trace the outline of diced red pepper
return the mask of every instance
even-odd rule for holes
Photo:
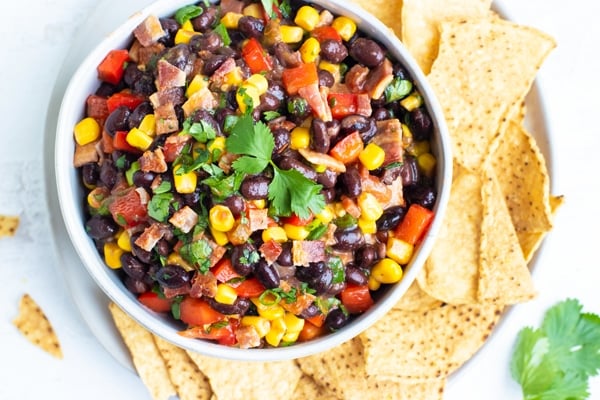
[[[353,93],[329,93],[328,98],[328,103],[331,109],[332,117],[336,119],[340,119],[353,114],[357,114],[357,95]]]
[[[320,327],[324,325],[325,319],[325,315],[321,313],[309,318],[306,318],[306,321],[318,327]]]
[[[298,337],[298,342],[304,342],[312,340],[316,338],[324,335],[328,332],[324,325],[318,326],[306,320],[302,329]]]
[[[305,226],[310,223],[314,219],[314,215],[310,214],[307,218],[302,218],[296,215],[297,214],[292,214],[292,215],[285,217],[281,217],[281,222],[284,224],[289,224],[297,226]]]
[[[318,75],[317,68],[315,63],[305,63],[297,67],[284,69],[282,73],[282,82],[288,94],[293,95],[297,94],[299,89],[314,84],[318,84]]]
[[[342,39],[338,32],[331,26],[324,26],[320,27],[317,27],[311,31],[311,35],[317,39],[321,43],[326,40],[331,40],[342,41]]]
[[[415,244],[421,240],[427,231],[434,217],[434,212],[418,204],[411,204],[402,222],[399,224],[394,233],[394,237],[401,239],[410,244]]]
[[[109,204],[108,208],[114,220],[120,225],[126,228],[133,227],[147,220],[147,206],[143,204],[139,193],[132,187],[114,195]]]
[[[191,326],[197,326],[202,327],[205,325],[226,320],[227,318],[224,314],[220,313],[212,308],[205,300],[189,297],[185,297],[180,304],[180,319],[187,324]]]
[[[334,146],[330,151],[329,154],[333,157],[345,164],[349,164],[357,160],[360,153],[364,148],[364,144],[362,139],[358,131],[355,131],[342,139],[337,143]]]
[[[238,296],[247,298],[260,296],[266,289],[256,278],[251,278],[243,281],[238,285],[234,288]]]
[[[163,297],[160,297],[157,293],[149,291],[143,293],[138,296],[138,300],[144,305],[149,308],[153,311],[158,312],[167,312],[171,310],[171,302],[167,299]]]
[[[115,149],[132,153],[140,153],[140,150],[130,145],[126,140],[128,132],[126,131],[116,131],[112,142],[114,149]]]
[[[211,269],[216,278],[220,282],[227,282],[232,279],[242,277],[235,270],[232,265],[231,259],[224,257]]]
[[[250,38],[242,48],[242,56],[245,62],[249,66],[250,71],[254,74],[272,70],[272,61],[260,43],[256,38]]]
[[[369,309],[374,303],[367,285],[360,285],[347,284],[346,288],[341,292],[340,296],[343,306],[351,313],[361,313]]]
[[[102,133],[102,150],[106,153],[110,154],[114,151],[113,138],[109,135],[107,131],[103,130]]]
[[[237,321],[231,318],[227,324],[220,322],[214,325],[209,325],[208,327],[200,326],[194,326],[183,331],[178,332],[178,334],[186,338],[214,340],[221,344],[230,346],[236,343],[236,339],[235,332],[238,326],[239,325],[234,322]]]
[[[129,59],[129,54],[127,50],[123,49],[116,49],[110,51],[100,63],[97,68],[98,79],[110,83],[114,85],[118,84],[124,74],[125,64]]]
[[[121,106],[125,106],[132,111],[140,104],[145,101],[144,97],[126,91],[122,91],[114,94],[107,99],[107,104],[108,112],[111,113],[117,108]]]

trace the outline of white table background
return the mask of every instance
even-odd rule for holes
[[[19,214],[21,225],[15,237],[0,239],[0,399],[30,399],[45,398],[76,399],[148,399],[148,394],[137,376],[113,358],[96,339],[78,311],[55,257],[44,190],[43,151],[46,111],[57,74],[74,38],[86,30],[82,24],[93,10],[104,3],[96,0],[33,0],[20,3],[4,1],[0,2],[0,35],[3,39],[0,51],[0,136],[4,144],[0,149],[0,214]],[[535,300],[515,307],[478,355],[452,378],[446,392],[445,399],[520,399],[519,386],[511,380],[508,365],[515,337],[520,328],[526,325],[538,325],[545,309],[568,297],[579,298],[587,311],[600,313],[600,264],[598,255],[600,216],[598,209],[600,158],[600,126],[598,119],[600,108],[600,3],[592,0],[573,0],[568,3],[556,0],[501,0],[501,4],[512,20],[534,26],[554,36],[559,45],[543,66],[538,76],[550,130],[551,166],[553,177],[553,193],[566,195],[566,204],[559,210],[555,229],[546,239],[534,273],[534,281],[540,293]],[[64,360],[57,360],[26,341],[11,323],[17,312],[19,298],[25,292],[30,293],[42,307],[55,327],[63,348]],[[591,399],[600,399],[600,377],[591,380]],[[112,9],[105,7],[106,16]]]

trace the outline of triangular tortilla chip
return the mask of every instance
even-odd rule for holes
[[[491,171],[487,171],[482,188],[483,214],[480,242],[480,260],[478,298],[481,303],[489,302],[499,304],[512,304],[532,299],[536,293],[533,283],[505,202],[497,180]]]
[[[14,236],[18,227],[20,222],[20,218],[18,216],[14,216],[0,215],[0,237],[9,236]]]
[[[17,328],[30,342],[39,347],[56,358],[62,359],[63,356],[59,340],[53,328],[48,319],[42,310],[29,294],[24,294],[20,299],[18,316],[12,322]]]
[[[417,281],[414,281],[402,297],[393,307],[393,309],[408,311],[427,311],[441,306],[442,301],[434,298],[421,289]]]
[[[529,263],[540,246],[548,231],[540,232],[528,232],[522,231],[517,233],[520,245],[526,261]],[[552,218],[553,222],[557,211],[564,202],[564,196],[550,196],[550,204],[552,212]]]
[[[448,18],[485,17],[489,12],[492,1],[488,0],[404,0],[401,17],[402,33],[401,39],[409,51],[414,57],[424,73],[428,74],[437,55],[439,43],[439,24]]]
[[[208,378],[202,373],[184,350],[155,335],[153,337],[156,345],[160,352],[163,358],[171,380],[175,387],[180,400],[208,400],[212,397],[212,392]]]
[[[401,31],[401,27],[400,10],[402,9],[403,1],[401,0],[351,0],[351,2],[358,5],[368,12],[372,14],[392,30],[396,36],[400,37]]]
[[[149,391],[151,396],[155,400],[167,400],[172,396],[176,396],[176,390],[171,381],[163,359],[154,341],[152,334],[131,318],[114,303],[110,303],[109,308],[116,326],[131,354],[134,365],[141,379]]]
[[[506,122],[506,115],[523,101],[532,84],[536,73],[543,61],[555,46],[554,40],[546,34],[534,29],[496,18],[478,18],[443,22],[440,26],[441,32],[438,56],[432,67],[429,80],[443,108],[451,138],[453,154],[457,161],[468,168],[475,170],[480,167],[502,123]]]

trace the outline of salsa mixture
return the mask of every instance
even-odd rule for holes
[[[134,30],[130,47],[110,51],[97,68],[100,85],[87,99],[84,118],[74,126],[75,149],[74,162],[86,191],[86,230],[109,266],[121,276],[125,286],[147,307],[181,321],[181,335],[243,348],[277,347],[310,340],[341,328],[356,316],[370,309],[385,286],[401,281],[404,267],[431,223],[435,201],[435,157],[429,152],[433,123],[408,73],[380,44],[361,33],[353,20],[303,2],[223,0],[219,3],[202,2],[185,6],[166,19],[150,15]]]

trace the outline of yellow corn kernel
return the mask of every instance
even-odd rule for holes
[[[303,240],[307,238],[310,232],[307,228],[303,226],[299,226],[291,224],[284,224],[283,228],[288,238],[292,240]]]
[[[116,242],[106,242],[103,248],[104,252],[104,256],[105,262],[110,268],[115,269],[121,268],[122,264],[120,258],[123,253],[124,255],[124,250],[120,248]]]
[[[358,220],[358,225],[361,230],[363,234],[375,234],[377,231],[376,220],[370,220],[366,219],[361,216]]]
[[[138,128],[133,127],[126,136],[126,140],[128,144],[139,149],[143,151],[147,150],[153,142],[153,138]]]
[[[228,29],[237,29],[239,20],[243,15],[238,13],[232,12],[228,12],[221,18],[220,22]]]
[[[375,221],[380,218],[383,213],[383,208],[376,197],[371,193],[364,191],[357,197],[357,203],[361,211],[361,218],[365,220],[371,221]]]
[[[286,312],[284,316],[284,320],[286,327],[286,332],[299,332],[303,329],[305,320],[296,316],[296,315],[290,312]]]
[[[247,201],[248,205],[257,209],[263,209],[267,206],[267,202],[266,199],[255,199],[253,200],[249,200]]]
[[[224,75],[223,84],[227,87],[239,86],[243,81],[243,74],[241,69],[238,65],[236,67]]]
[[[376,291],[380,289],[381,283],[375,279],[371,274],[368,279],[368,286],[369,290],[374,291]]]
[[[420,169],[425,175],[429,177],[433,176],[435,167],[437,162],[435,156],[430,153],[424,153],[419,155],[417,159],[417,164]]]
[[[166,262],[167,264],[176,265],[181,267],[187,271],[189,272],[195,270],[195,267],[191,265],[186,261],[185,261],[179,253],[173,252],[168,255]]]
[[[293,343],[297,341],[299,336],[300,332],[286,332],[283,336],[281,340],[281,342],[286,343]]]
[[[347,212],[341,202],[338,202],[334,203],[334,208],[335,216],[339,217],[343,217]]]
[[[204,88],[207,88],[209,84],[209,79],[207,76],[200,74],[196,74],[192,79],[187,87],[185,95],[186,95],[187,99],[195,93]]]
[[[338,33],[342,38],[343,40],[347,41],[351,39],[354,35],[356,31],[357,27],[354,21],[347,17],[343,16],[339,16],[334,19],[331,25]]]
[[[400,101],[400,105],[408,111],[410,112],[419,107],[423,104],[423,100],[422,96],[418,93],[417,92],[413,92],[408,96]]]
[[[267,92],[268,88],[268,82],[264,75],[260,74],[252,74],[247,80],[246,78],[245,84],[253,86],[257,89],[258,94],[261,95]]]
[[[194,32],[194,28],[192,23],[190,19],[188,19],[181,25],[181,29],[192,32]]]
[[[256,307],[259,315],[264,318],[271,321],[283,317],[285,313],[283,307],[278,304],[267,306],[261,305]]]
[[[413,254],[414,246],[411,244],[399,238],[389,237],[387,244],[386,256],[392,259],[400,264],[407,264],[410,260]]]
[[[321,62],[320,60],[318,67],[323,70],[330,72],[333,76],[336,83],[338,83],[341,81],[341,77],[340,66],[339,64],[332,63],[328,61],[322,60]]]
[[[428,140],[423,140],[425,141],[414,141],[410,150],[411,154],[418,157],[422,154],[430,152],[430,144]]]
[[[117,238],[117,243],[118,247],[127,252],[132,252],[131,239],[129,232],[126,230],[122,230],[119,234]]]
[[[262,235],[263,242],[267,242],[272,240],[276,242],[283,243],[287,241],[288,239],[286,232],[283,227],[277,226],[273,226],[263,230]]]
[[[311,63],[316,61],[319,56],[321,50],[319,41],[315,37],[310,37],[302,44],[299,50],[303,63]]]
[[[359,159],[362,164],[369,170],[374,170],[382,166],[385,159],[385,151],[378,145],[374,143],[369,143],[359,154]]]
[[[263,10],[262,6],[258,3],[254,3],[247,6],[242,10],[242,14],[246,16],[251,16],[260,19],[264,18],[263,17]]]
[[[223,283],[217,285],[217,291],[214,298],[216,301],[222,304],[233,305],[237,298],[237,294],[235,289],[228,285]]]
[[[83,145],[88,144],[95,141],[100,137],[101,129],[99,124],[95,119],[90,117],[86,117],[77,123],[74,128],[74,137],[76,141],[79,145]]]
[[[396,283],[400,281],[403,275],[402,267],[395,261],[390,258],[383,258],[374,265],[371,271],[371,277],[380,283],[387,284],[391,284]]]
[[[196,188],[197,184],[197,174],[193,171],[185,173],[180,173],[178,172],[182,165],[178,165],[173,168],[173,174],[175,190],[179,193],[184,194],[189,194],[194,192]]]
[[[242,113],[245,113],[248,109],[252,110],[260,104],[260,96],[256,87],[250,85],[242,84],[238,89],[236,93],[236,98],[239,108]]]
[[[280,343],[282,339],[286,332],[286,328],[285,323],[282,317],[280,317],[271,321],[271,326],[269,332],[265,336],[266,342],[272,346],[277,347]]]
[[[226,141],[225,137],[221,136],[218,136],[209,144],[207,148],[212,155],[217,149],[219,151],[221,156],[225,151],[226,149]],[[217,160],[212,160],[215,161]]]
[[[87,201],[88,205],[94,209],[99,209],[103,204],[104,200],[110,196],[110,191],[105,187],[97,187],[90,191],[87,197]]]
[[[310,132],[308,128],[302,127],[296,127],[291,131],[290,136],[290,147],[295,150],[308,148],[310,144]]]
[[[241,322],[242,326],[250,326],[254,327],[260,338],[264,338],[269,331],[271,326],[270,321],[262,317],[258,316],[245,316],[241,318]]]
[[[140,124],[138,128],[143,132],[149,136],[154,137],[156,134],[156,122],[155,115],[153,114],[146,114],[140,123]]]
[[[281,25],[280,30],[281,38],[284,43],[299,43],[303,39],[304,31],[301,27],[297,26]]]
[[[200,34],[197,32],[191,31],[181,28],[177,30],[174,40],[175,44],[188,44],[193,36]]]
[[[308,31],[312,31],[316,26],[319,22],[319,11],[311,6],[305,5],[300,8],[297,12],[294,22],[299,26]]]
[[[229,239],[226,233],[218,231],[211,227],[209,227],[211,233],[214,240],[218,245],[223,246],[227,245],[229,243]]]
[[[235,219],[231,211],[227,206],[223,205],[217,204],[210,209],[209,214],[209,223],[211,228],[217,231],[223,232],[227,232],[231,230],[235,223]]]
[[[329,224],[335,217],[335,211],[332,205],[326,205],[322,210],[322,211],[315,215],[315,219],[316,217],[321,223],[325,224]]]

